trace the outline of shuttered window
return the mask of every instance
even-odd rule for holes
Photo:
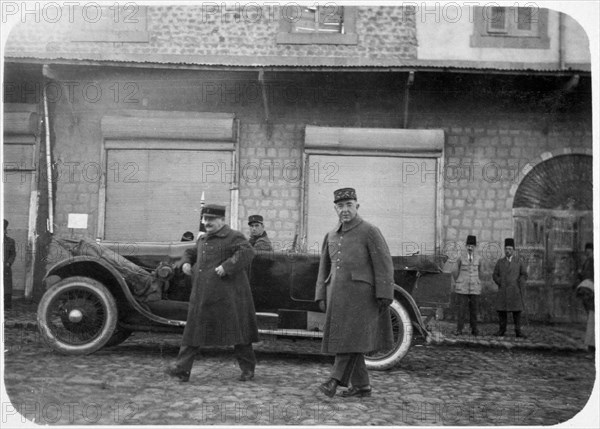
[[[309,168],[314,172],[320,171],[321,180],[312,180],[317,176],[311,175],[308,179],[308,241],[318,249],[326,232],[330,231],[335,224],[337,219],[333,202],[333,191],[341,187],[352,187],[356,189],[360,206],[359,213],[362,217],[380,228],[393,255],[402,255],[419,251],[423,253],[433,253],[435,246],[436,218],[436,158],[373,157],[369,156],[341,156],[311,155],[308,160]],[[431,173],[427,177],[421,178],[421,168]],[[330,181],[323,180],[329,174]]]
[[[102,130],[105,137],[104,148],[105,175],[100,200],[99,236],[105,240],[120,241],[179,241],[184,232],[191,231],[196,235],[199,230],[201,198],[203,191],[206,202],[227,206],[227,219],[231,216],[231,191],[234,174],[233,154],[235,150],[233,124],[234,120],[231,114],[183,112],[128,111],[107,116],[102,119]]]
[[[203,191],[208,202],[226,205],[229,214],[229,192],[230,185],[225,172],[232,172],[231,153],[226,151],[156,150],[108,150],[107,161],[105,238],[109,240],[122,241],[132,240],[139,241],[179,241],[184,231],[191,231],[196,235],[199,225],[199,212],[201,195]]]
[[[401,130],[307,127],[305,147],[307,152],[305,171],[305,233],[309,250],[319,250],[325,234],[336,225],[337,217],[332,199],[334,190],[344,187],[355,187],[360,206],[358,214],[381,229],[393,255],[405,255],[416,252],[423,254],[432,254],[438,245],[439,219],[438,210],[440,161],[443,147],[443,132],[432,130]]]

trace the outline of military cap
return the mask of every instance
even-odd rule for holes
[[[515,247],[515,243],[513,238],[507,238],[506,237],[504,246],[507,247]]]
[[[472,235],[469,235],[467,236],[466,245],[471,245],[476,246],[476,236]]]
[[[334,192],[334,203],[345,200],[357,200],[357,198],[355,189],[351,188],[342,188],[335,191]]]
[[[203,216],[210,217],[223,217],[225,216],[226,208],[225,206],[213,204],[207,204],[203,209],[202,214]]]
[[[182,242],[187,241],[192,241],[194,240],[194,236],[192,232],[191,231],[187,231],[182,235],[181,240]]]
[[[250,225],[253,223],[257,223],[264,224],[263,219],[264,218],[260,215],[250,215],[248,219],[248,225]]]

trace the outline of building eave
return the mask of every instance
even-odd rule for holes
[[[239,70],[289,71],[386,72],[421,71],[467,73],[523,74],[555,75],[560,74],[591,74],[591,65],[587,63],[568,63],[561,69],[557,63],[494,62],[486,61],[481,62],[460,60],[451,61],[410,59],[393,61],[376,59],[309,57],[263,57],[219,56],[189,56],[161,54],[143,55],[130,55],[125,58],[107,58],[101,55],[78,58],[58,55],[52,56],[32,53],[25,56],[5,56],[4,63],[52,64],[102,66],[146,68],[207,70]]]

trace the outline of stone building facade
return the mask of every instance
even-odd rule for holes
[[[53,172],[53,235],[110,239],[132,231],[118,221],[124,212],[114,200],[133,193],[171,208],[179,201],[188,211],[155,218],[136,211],[141,225],[163,239],[177,241],[180,231],[193,228],[201,191],[227,199],[233,225],[245,231],[247,215],[261,213],[276,250],[288,250],[296,240],[304,251],[320,251],[312,229],[326,222],[317,194],[348,183],[356,175],[366,217],[383,224],[385,233],[394,243],[395,253],[446,253],[452,259],[470,233],[476,235],[485,262],[483,318],[494,318],[492,271],[506,237],[515,236],[523,211],[515,211],[515,197],[525,176],[550,158],[592,155],[591,82],[589,64],[567,70],[548,65],[521,65],[527,56],[486,68],[465,53],[465,61],[446,67],[418,57],[420,18],[414,9],[388,6],[344,8],[346,32],[335,35],[335,42],[319,43],[314,34],[290,35],[289,23],[281,18],[296,12],[279,7],[214,9],[212,4],[201,6],[149,6],[133,10],[120,8],[120,16],[135,16],[136,21],[111,24],[102,18],[90,23],[93,11],[72,10],[75,22],[60,26],[48,16],[54,11],[39,9],[40,20],[15,25],[6,44],[5,103],[36,105],[42,111],[44,87],[49,104]],[[530,306],[538,319],[579,320],[580,310],[563,285],[546,307],[534,303],[552,287],[542,281],[532,291]],[[391,141],[398,132],[398,149],[374,139],[352,144],[339,140],[339,149],[313,140],[343,129],[360,141],[366,128]],[[169,183],[173,163],[187,164],[196,150],[205,150],[193,166],[198,175]],[[589,227],[572,234],[570,275],[588,237]],[[520,247],[533,273],[539,256],[548,259],[554,250]],[[582,190],[581,203],[565,211],[586,219],[592,215],[586,188]],[[48,240],[39,247],[48,249],[35,266],[41,272],[56,259]],[[150,192],[126,185],[128,177],[159,184]],[[425,138],[423,149],[413,145],[431,130],[444,137],[440,147]],[[86,214],[86,228],[69,228],[69,214]],[[390,171],[412,182],[398,195]],[[166,176],[142,176],[144,166],[162,171]],[[392,208],[387,220],[379,219],[387,204]],[[348,171],[361,156],[360,171]],[[202,137],[227,130],[228,136]],[[389,154],[394,163],[381,163]],[[415,140],[403,131],[415,131]],[[556,308],[565,297],[565,308]],[[47,201],[47,190],[39,198]],[[322,160],[339,160],[331,165]],[[174,223],[172,231],[163,225]]]

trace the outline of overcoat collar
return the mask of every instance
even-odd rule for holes
[[[345,223],[339,222],[337,228],[336,227],[336,232],[346,232],[354,228],[363,222],[363,219],[357,214],[355,218],[350,221],[351,222]]]
[[[252,245],[262,238],[268,238],[267,233],[266,231],[262,231],[264,232],[258,236],[250,236],[249,241]]]
[[[231,228],[226,223],[220,230],[214,233],[205,235],[202,238],[206,240],[215,237],[223,238],[228,236],[231,231]]]

